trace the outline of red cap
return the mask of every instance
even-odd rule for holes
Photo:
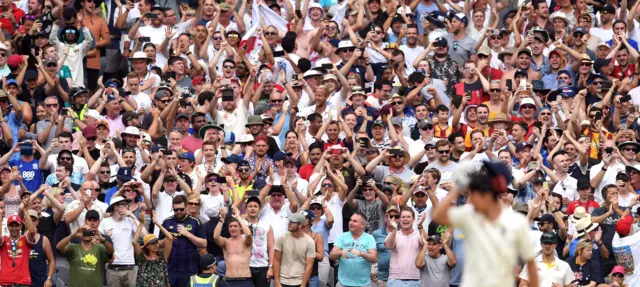
[[[7,224],[10,224],[16,222],[22,225],[23,223],[23,222],[22,218],[18,215],[10,215],[7,220]]]
[[[628,215],[623,218],[618,220],[616,224],[616,232],[621,236],[626,236],[630,233],[632,222],[633,224],[633,217],[629,215]]]
[[[97,135],[97,130],[95,127],[87,126],[82,130],[83,135],[85,138],[96,137]]]
[[[623,267],[619,265],[618,265],[614,267],[611,273],[612,274],[621,274],[625,275],[625,271]]]
[[[14,67],[18,67],[22,62],[23,61],[23,57],[22,56],[17,54],[12,54],[7,61],[7,65]]]
[[[205,82],[205,78],[201,76],[197,76],[192,79],[192,85],[204,84]]]

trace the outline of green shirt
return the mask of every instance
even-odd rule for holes
[[[68,287],[103,286],[103,281],[105,274],[105,265],[109,259],[106,250],[103,244],[93,244],[90,250],[86,250],[79,244],[69,243],[66,255],[70,265],[69,278]]]

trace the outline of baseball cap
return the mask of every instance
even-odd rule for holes
[[[16,67],[20,65],[21,62],[22,64],[23,59],[21,55],[17,54],[12,54],[7,61],[7,65],[11,66],[12,67]]]
[[[545,232],[541,235],[540,240],[540,242],[543,243],[556,243],[558,242],[557,235],[553,232]]]
[[[303,214],[299,213],[294,213],[289,216],[288,219],[290,222],[299,223],[304,223],[305,221],[305,217]]]
[[[86,138],[96,137],[97,136],[97,132],[96,128],[88,125],[82,131],[83,136]]]
[[[127,167],[122,167],[118,169],[117,178],[117,179],[127,182],[125,181],[129,181],[133,179],[132,172],[131,168]]]
[[[430,236],[427,239],[427,241],[431,241],[435,243],[441,243],[441,236],[437,234],[434,234]]]
[[[32,70],[27,70],[24,75],[24,80],[28,81],[31,80],[36,80],[38,77],[38,73],[36,71]]]
[[[215,256],[211,254],[206,254],[202,256],[201,255],[199,264],[201,269],[204,270],[209,269],[211,266],[216,265],[217,262]],[[222,3],[225,4],[227,3]],[[228,3],[227,6],[229,5]]]
[[[8,225],[12,223],[18,223],[22,225],[23,223],[23,222],[22,218],[18,215],[12,215],[8,217],[7,222]]]
[[[443,37],[438,37],[434,40],[433,45],[436,47],[446,47],[448,45],[448,41]]]
[[[183,152],[185,153],[181,153],[178,157],[180,159],[186,159],[190,161],[195,162],[195,157],[193,153],[189,152]]]
[[[90,210],[86,212],[85,219],[95,219],[100,220],[100,215],[98,211],[94,210]]]
[[[628,215],[623,218],[618,220],[616,224],[616,232],[621,236],[626,236],[630,233],[631,229],[631,226],[633,222],[633,217],[630,215]]]
[[[158,237],[154,234],[148,234],[143,237],[143,247],[158,241]]]
[[[556,221],[553,215],[551,214],[545,214],[541,216],[534,219],[535,221],[542,222],[550,222],[552,223]]]
[[[532,148],[533,146],[527,142],[523,142],[521,143],[516,146],[516,153],[521,151],[526,148]]]

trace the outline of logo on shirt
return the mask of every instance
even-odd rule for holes
[[[83,257],[83,262],[91,267],[95,268],[98,262],[98,259],[92,254],[88,254]]]

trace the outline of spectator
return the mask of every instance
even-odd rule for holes
[[[306,220],[304,215],[300,213],[293,213],[288,218],[288,232],[279,237],[276,242],[274,256],[274,275],[275,285],[290,286],[307,286],[311,277],[313,266],[316,258],[316,245],[313,239],[305,233],[303,227]]]
[[[378,257],[375,240],[370,234],[364,232],[367,220],[364,214],[356,211],[351,217],[349,224],[349,231],[342,234],[335,243],[333,248],[330,253],[330,259],[340,261],[340,265],[342,269],[338,274],[338,286],[365,286],[371,284],[371,265],[377,261]]]

